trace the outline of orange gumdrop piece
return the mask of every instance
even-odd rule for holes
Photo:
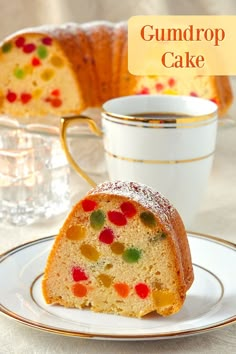
[[[130,292],[129,286],[125,283],[118,283],[114,284],[114,287],[119,296],[124,297],[122,298],[126,298],[129,294],[129,290]]]
[[[115,242],[111,245],[111,249],[113,253],[119,255],[123,253],[125,248],[124,246],[125,245],[119,242]]]
[[[72,287],[72,291],[74,295],[78,297],[82,297],[86,296],[87,292],[87,289],[85,285],[78,283],[74,284]]]
[[[81,240],[85,238],[86,234],[86,228],[84,226],[77,224],[78,225],[73,225],[68,229],[66,233],[66,237],[71,240]]]
[[[59,68],[63,66],[64,64],[63,60],[58,56],[52,56],[50,60],[51,64],[56,67]]]
[[[45,81],[49,81],[54,75],[54,71],[51,69],[48,68],[44,70],[41,75],[41,79]]]

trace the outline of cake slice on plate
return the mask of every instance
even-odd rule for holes
[[[189,247],[185,229],[181,218],[176,210],[163,196],[144,185],[132,182],[106,182],[93,189],[75,206],[66,220],[55,242],[48,258],[42,285],[44,297],[48,304],[60,304],[67,307],[85,308],[89,307],[93,311],[137,317],[141,317],[153,311],[164,316],[174,314],[180,310],[186,297],[186,292],[190,287],[193,281],[193,271]]]

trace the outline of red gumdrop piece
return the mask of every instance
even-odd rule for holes
[[[26,43],[23,47],[23,52],[27,54],[29,54],[33,52],[36,48],[35,44],[31,43],[27,44]]]
[[[210,101],[216,104],[219,104],[218,100],[215,98],[211,98]]]
[[[164,89],[164,85],[162,83],[158,83],[155,85],[156,91],[162,91]]]
[[[50,46],[52,43],[52,38],[50,37],[45,37],[42,39],[42,43],[45,45],[46,45]]]
[[[128,218],[130,218],[134,216],[137,212],[136,208],[134,206],[131,202],[123,202],[120,207],[124,215]]]
[[[176,81],[174,78],[170,78],[168,81],[168,85],[171,87],[173,87],[175,85]]]
[[[25,104],[26,104],[31,100],[32,96],[31,94],[26,93],[22,93],[20,97],[22,103]]]
[[[99,236],[99,240],[104,243],[107,244],[111,244],[113,241],[115,237],[113,231],[109,228],[105,228],[107,229],[102,230]]]
[[[149,88],[145,87],[144,86],[141,90],[140,92],[139,90],[139,94],[149,94],[150,92]]]
[[[61,106],[62,104],[62,100],[58,98],[53,98],[55,99],[51,99],[50,102],[52,106],[56,108]]]
[[[118,226],[123,226],[127,224],[127,221],[125,215],[123,213],[116,211],[109,211],[108,214],[108,219],[114,224]]]
[[[87,212],[92,211],[96,208],[97,204],[98,203],[94,201],[89,199],[84,199],[82,202],[82,206],[83,210]]]
[[[78,281],[87,280],[88,278],[88,277],[85,272],[81,267],[73,267],[72,270],[72,276],[74,281]]]
[[[195,92],[190,92],[190,96],[197,97],[198,97],[198,94]]]
[[[31,62],[33,66],[37,66],[41,65],[41,61],[36,57],[35,56],[32,60],[32,62]]]
[[[60,96],[60,90],[58,89],[56,89],[52,91],[51,94],[52,95],[57,97]]]
[[[20,48],[24,46],[25,42],[25,38],[21,36],[22,37],[18,37],[15,42],[16,47]]]
[[[135,286],[135,290],[138,296],[143,299],[147,298],[148,294],[149,296],[150,291],[149,287],[144,283],[139,283]]]
[[[6,98],[10,103],[14,103],[12,102],[16,101],[17,97],[16,93],[15,93],[11,91],[9,91],[6,96]]]

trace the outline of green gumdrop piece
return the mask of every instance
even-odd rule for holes
[[[141,222],[146,226],[147,226],[151,228],[156,226],[156,221],[154,215],[150,212],[142,212],[140,215]]]
[[[2,48],[2,52],[5,53],[9,52],[12,48],[12,43],[10,42],[6,42],[8,43],[3,44]]]
[[[90,224],[92,228],[96,230],[100,230],[103,226],[105,222],[105,215],[102,210],[96,210],[95,212],[94,210],[90,216]]]
[[[125,250],[122,256],[123,260],[128,263],[134,263],[138,261],[141,257],[141,251],[138,249],[134,248],[130,248]]]
[[[25,77],[25,73],[24,70],[20,69],[21,68],[16,68],[14,71],[14,76],[19,79],[23,79]]]
[[[48,55],[48,51],[46,47],[41,45],[41,47],[40,45],[37,49],[37,53],[40,59],[45,59]]]

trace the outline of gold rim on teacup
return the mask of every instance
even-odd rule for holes
[[[160,113],[160,119],[155,119],[148,117],[142,116],[144,117],[138,117],[134,115],[121,115],[110,113],[106,111],[101,112],[104,120],[110,121],[117,124],[129,126],[141,127],[152,128],[150,129],[156,128],[160,129],[161,128],[172,128],[176,129],[189,128],[196,128],[214,123],[217,119],[217,111],[213,113],[199,116],[184,116],[184,114],[164,113]]]
[[[172,160],[160,160],[140,159],[127,157],[114,154],[106,150],[105,149],[105,153],[109,156],[116,159],[134,163],[151,164],[160,164],[164,165],[177,164],[182,164],[195,162],[210,158],[211,157],[214,155],[215,151],[215,150],[205,155],[194,157],[195,158]]]

